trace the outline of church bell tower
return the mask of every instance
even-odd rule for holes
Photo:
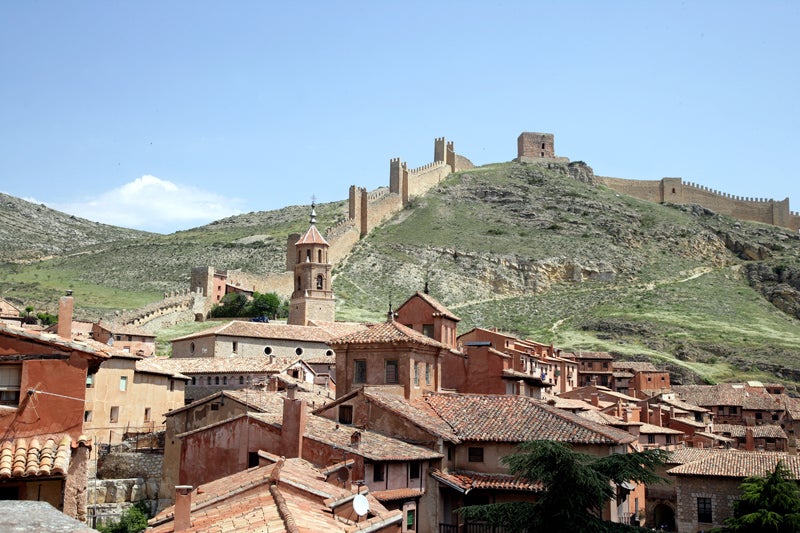
[[[294,288],[290,301],[288,324],[297,325],[308,325],[309,320],[329,322],[335,321],[335,302],[331,284],[331,276],[332,266],[329,261],[328,255],[330,246],[316,227],[315,205],[312,203],[312,207],[309,230],[295,243],[296,262],[294,268]]]

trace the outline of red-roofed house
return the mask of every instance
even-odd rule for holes
[[[87,374],[95,372],[101,363],[110,358],[107,352],[84,343],[73,341],[70,332],[73,298],[69,296],[61,298],[58,320],[63,326],[57,335],[37,332],[0,324],[0,430],[4,436],[0,440],[0,496],[4,499],[39,500],[46,501],[75,519],[86,520],[87,472],[91,442],[83,436],[83,419]]]

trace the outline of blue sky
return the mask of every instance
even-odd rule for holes
[[[415,168],[432,160],[434,138],[444,136],[477,165],[512,160],[516,155],[516,138],[523,130],[555,133],[557,154],[589,163],[599,175],[644,179],[676,176],[736,195],[790,200],[793,211],[800,211],[800,181],[794,176],[800,120],[798,101],[800,2],[601,2],[595,1],[405,2],[80,2],[0,2],[0,191],[96,221],[166,233],[193,227],[233,214],[309,203],[312,194],[321,202],[345,199],[350,184],[373,188],[388,184],[389,158],[399,157]]]

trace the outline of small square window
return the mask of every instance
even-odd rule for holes
[[[469,447],[468,452],[468,462],[484,462],[484,449],[481,447]]]
[[[416,461],[412,461],[414,462],[409,463],[409,479],[419,479],[420,475],[420,462]]]

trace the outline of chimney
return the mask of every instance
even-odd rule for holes
[[[662,414],[662,409],[660,404],[658,404],[653,407],[653,411],[651,417],[650,423],[659,427],[663,427]]]
[[[289,385],[287,388],[287,394],[283,404],[283,412],[281,436],[281,455],[287,458],[295,458],[302,457],[303,440],[306,424],[307,417],[304,400],[295,398],[296,385]]]
[[[752,428],[747,427],[745,433],[745,451],[755,451],[754,437]]]
[[[630,407],[625,407],[622,411],[622,420],[625,422],[630,422],[631,420],[631,411]]]
[[[175,496],[174,519],[173,529],[175,533],[188,530],[191,526],[191,495],[193,487],[190,485],[179,485],[175,487]]]
[[[592,406],[599,407],[599,394],[596,392],[592,392],[590,396]]]
[[[351,435],[350,440],[350,444],[353,449],[358,449],[360,444],[362,435],[360,431],[354,431]]]
[[[57,335],[60,337],[71,340],[72,338],[71,330],[74,304],[74,300],[72,296],[72,292],[70,289],[66,295],[60,298],[59,303],[57,331]]]

